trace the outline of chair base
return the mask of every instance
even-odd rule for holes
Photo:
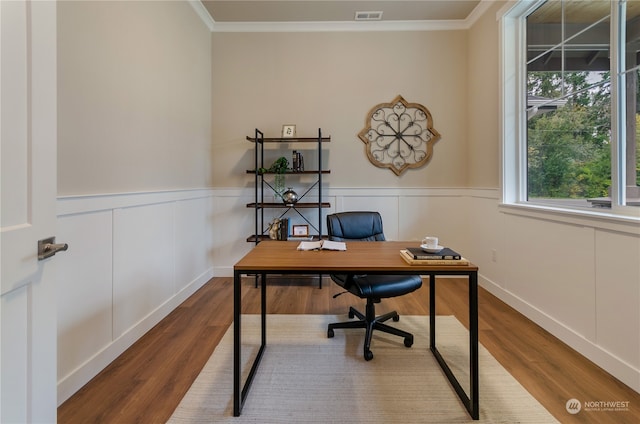
[[[396,322],[399,321],[399,314],[395,311],[376,317],[374,302],[372,299],[367,299],[366,314],[363,314],[351,306],[349,310],[349,318],[358,317],[359,321],[349,321],[329,324],[327,334],[329,339],[334,337],[334,329],[342,329],[365,328],[364,356],[365,360],[369,361],[373,358],[373,354],[370,349],[373,330],[378,330],[387,333],[399,336],[404,338],[404,345],[410,348],[413,344],[414,338],[412,334],[402,330],[384,324],[385,321],[392,319]]]

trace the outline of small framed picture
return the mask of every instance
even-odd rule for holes
[[[292,228],[293,234],[291,235],[296,236],[308,236],[309,234],[309,226],[307,225],[293,225]]]
[[[296,125],[289,124],[285,124],[282,128],[282,138],[292,138],[296,136]]]

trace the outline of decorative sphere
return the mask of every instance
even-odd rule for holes
[[[291,188],[289,188],[282,194],[282,198],[285,204],[293,204],[297,202],[298,200],[298,196],[296,192]]]

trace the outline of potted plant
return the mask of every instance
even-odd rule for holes
[[[282,198],[282,195],[285,189],[285,174],[287,170],[289,165],[288,161],[285,157],[281,157],[276,159],[272,165],[268,169],[264,168],[259,168],[258,171],[261,175],[267,172],[275,173],[274,184],[274,190],[279,197]]]

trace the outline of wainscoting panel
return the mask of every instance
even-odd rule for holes
[[[255,245],[246,241],[247,237],[254,232],[254,209],[247,208],[246,204],[253,201],[253,190],[218,189],[215,195],[210,218],[213,228],[214,237],[212,250],[212,254],[215,267],[214,272],[216,276],[233,276],[233,265]]]
[[[436,234],[445,245],[454,246],[479,267],[480,284],[488,290],[635,390],[640,392],[640,272],[640,232],[636,226],[614,220],[599,219],[539,211],[523,211],[500,205],[498,189],[434,188],[329,188],[323,197],[333,205],[322,213],[352,210],[379,210],[383,216],[386,236],[390,239],[418,240],[426,234]],[[58,200],[59,240],[70,243],[69,251],[59,258],[62,280],[58,298],[59,403],[64,401],[211,277],[231,277],[235,263],[254,246],[245,240],[254,230],[253,210],[245,207],[253,198],[253,190],[249,187],[63,198]]]
[[[386,238],[390,240],[408,240],[418,242],[428,234],[438,236],[445,243],[462,251],[467,247],[468,241],[466,236],[468,217],[468,189],[424,189],[412,188],[406,189],[396,188],[368,189],[333,189],[328,191],[335,211],[373,210],[381,213],[383,220],[384,230]]]
[[[58,199],[58,239],[69,243],[69,250],[59,258],[61,282],[58,294],[58,402],[61,404],[213,276],[214,210],[214,198],[211,190],[185,190],[179,191],[68,197]]]
[[[209,273],[212,262],[212,246],[215,235],[214,233],[211,209],[211,197],[203,197],[175,203],[175,248],[176,274],[174,292],[178,293],[194,281],[201,279],[203,273]],[[162,246],[156,247],[163,250]]]
[[[616,354],[622,360],[640,369],[640,337],[634,337],[630,335],[640,335],[640,309],[638,305],[640,297],[640,236],[626,235],[604,230],[598,230],[595,234],[595,238],[596,316],[598,317],[596,331],[596,342],[608,351]],[[635,280],[636,284],[629,284]],[[620,311],[612,314],[611,311]]]
[[[541,311],[562,322],[584,337],[591,340],[595,340],[595,279],[593,262],[594,258],[594,229],[533,220],[523,217],[511,216],[506,223],[505,232],[510,235],[504,259],[508,267],[505,286],[510,292],[538,306]]]
[[[637,259],[640,255],[640,235],[637,226],[620,220],[580,216],[554,211],[528,210],[500,205],[497,191],[470,190],[469,211],[473,211],[469,228],[470,259],[479,266],[480,284],[492,293],[633,389],[640,392],[640,267]]]
[[[506,233],[505,214],[498,213],[498,192],[489,190],[475,190],[467,202],[468,223],[466,241],[468,247],[466,253],[474,262],[480,266],[480,271],[485,279],[499,285],[506,284],[504,276],[507,262],[506,240],[508,236]]]
[[[69,248],[65,253],[56,256],[60,276],[57,300],[58,306],[58,381],[67,382],[75,389],[91,378],[93,373],[80,377],[83,373],[77,369],[109,346],[113,342],[112,253],[112,211],[107,211],[60,216],[58,220],[58,240],[68,243]],[[106,366],[109,361],[98,363],[97,368]],[[80,376],[79,381],[71,383]]]
[[[173,202],[119,209],[114,210],[114,274],[113,289],[114,337],[119,337],[131,327],[136,325],[171,296],[174,292],[175,254],[174,225],[175,215]]]

